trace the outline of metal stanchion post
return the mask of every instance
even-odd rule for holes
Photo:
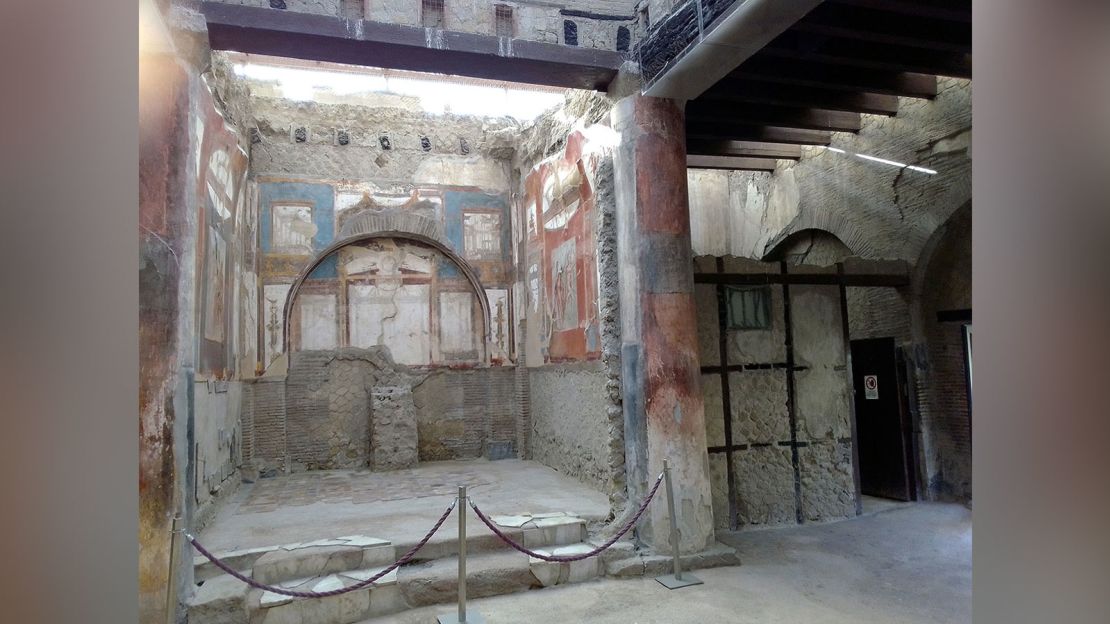
[[[180,548],[180,537],[182,530],[181,525],[182,519],[179,513],[172,518],[169,566],[166,592],[166,611],[165,615],[167,624],[176,624],[177,596],[177,578],[176,571],[178,560],[178,552]]]
[[[437,616],[437,624],[485,624],[484,618],[478,613],[467,613],[466,604],[466,513],[467,501],[466,486],[459,486],[457,507],[458,511],[458,615],[446,614]]]
[[[681,567],[679,547],[680,533],[678,528],[674,497],[668,460],[664,459],[663,464],[663,470],[671,528],[670,535],[673,557],[673,574],[658,577],[655,579],[669,589],[675,589],[688,586],[703,584],[701,580],[689,573],[683,574]]]

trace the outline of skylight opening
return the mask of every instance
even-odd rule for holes
[[[314,101],[323,93],[344,96],[375,93],[414,97],[423,111],[432,114],[448,113],[486,117],[508,116],[523,121],[532,120],[542,113],[562,103],[564,99],[563,91],[494,81],[485,82],[467,79],[455,81],[450,76],[429,74],[424,75],[414,72],[400,72],[371,68],[350,71],[289,67],[248,61],[236,63],[233,68],[237,75],[252,80],[276,83],[282,98],[298,101]]]

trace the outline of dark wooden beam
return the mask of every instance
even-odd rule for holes
[[[831,132],[769,126],[759,126],[714,122],[695,121],[687,120],[687,140],[724,140],[781,143],[796,145],[829,145],[831,141]]]
[[[744,79],[753,79],[780,84],[845,91],[854,91],[930,99],[937,94],[937,81],[935,76],[908,72],[896,72],[831,66],[812,62],[757,57],[749,60],[733,71],[725,81],[735,78]]]
[[[787,106],[815,107],[824,109],[892,116],[898,113],[898,97],[893,95],[847,91],[785,85],[756,80],[740,79],[730,79],[719,83],[701,95],[696,101],[716,100]]]
[[[910,284],[909,274],[871,274],[803,273],[772,274],[712,273],[694,273],[694,283],[712,284],[755,285],[779,284],[818,285],[843,285],[849,287],[904,287]]]
[[[709,101],[704,102],[696,100],[686,105],[686,120],[725,121],[735,123],[757,125],[767,125],[816,130],[857,132],[861,127],[860,114],[826,109],[786,107],[759,104],[725,103]]]
[[[692,140],[687,142],[687,153],[691,155],[749,157],[797,160],[801,158],[802,148],[797,145],[743,141],[711,140]]]
[[[971,53],[971,24],[920,17],[908,18],[882,10],[863,8],[827,3],[817,7],[791,28],[796,31],[830,36],[850,38],[876,43],[902,45],[932,50]]]
[[[760,171],[773,172],[776,166],[776,160],[771,158],[717,156],[687,155],[687,167],[694,169],[715,169]]]
[[[503,38],[442,30],[430,37],[427,29],[385,23],[213,2],[201,2],[201,9],[206,19],[210,46],[215,49],[366,66],[391,68],[582,89],[606,89],[625,58],[618,52],[513,39],[508,47]]]
[[[907,17],[920,17],[970,23],[972,18],[972,3],[968,0],[825,0],[830,3],[879,10]]]
[[[878,70],[901,71],[966,78],[971,78],[972,66],[970,53],[936,51],[896,45],[874,43],[842,38],[813,35],[789,30],[760,51],[759,55],[774,58],[790,59]]]

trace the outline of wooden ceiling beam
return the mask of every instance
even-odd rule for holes
[[[825,0],[830,3],[862,8],[880,10],[902,16],[927,18],[967,23],[971,23],[972,15],[972,4],[970,0]]]
[[[796,160],[801,158],[802,150],[799,145],[745,141],[711,140],[694,139],[687,142],[687,153],[691,155],[715,156],[752,157]]]
[[[775,170],[777,160],[770,158],[744,157],[687,155],[687,167],[693,169],[714,169],[760,171],[770,172]]]
[[[620,52],[513,39],[509,47],[500,37],[441,30],[434,39],[425,28],[209,1],[199,3],[206,22],[209,42],[212,49],[375,67],[379,67],[573,88],[605,90],[625,60]]]
[[[790,28],[795,31],[837,37],[856,39],[873,43],[901,45],[932,50],[971,53],[971,23],[963,23],[919,17],[909,18],[892,14],[882,10],[870,9],[826,3],[819,6]]]
[[[722,140],[779,143],[798,145],[830,145],[832,132],[770,126],[762,126],[687,120],[687,142],[694,140]]]
[[[810,61],[831,65],[840,65],[867,69],[911,72],[965,78],[971,78],[972,66],[970,53],[935,51],[896,45],[871,43],[856,40],[807,34],[789,30],[759,52],[760,56],[774,58]]]
[[[854,91],[930,99],[937,95],[937,76],[907,72],[896,72],[831,66],[812,62],[770,58],[757,56],[738,67],[722,82],[726,84],[733,79],[752,79],[779,84],[844,91]]]
[[[731,79],[726,82],[719,83],[703,94],[695,101],[714,100],[743,102],[774,105],[811,107],[852,112],[892,116],[898,113],[898,96],[873,93],[855,92],[778,84],[757,80]]]
[[[727,103],[696,100],[687,104],[686,109],[687,120],[722,121],[741,124],[777,126],[813,130],[857,132],[861,127],[861,119],[858,113],[812,108],[787,107],[759,104]]]

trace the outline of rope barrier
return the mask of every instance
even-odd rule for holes
[[[661,474],[635,514],[625,526],[611,538],[601,545],[587,553],[563,556],[547,555],[530,550],[515,541],[499,529],[477,506],[468,496],[468,502],[480,520],[500,539],[508,545],[518,551],[541,560],[552,562],[570,562],[579,561],[599,554],[613,545],[633,527],[645,511],[662,483],[665,477]]]
[[[277,594],[300,598],[322,598],[334,596],[358,590],[373,584],[392,571],[410,561],[419,549],[423,547],[440,528],[455,508],[458,501],[457,497],[448,507],[432,528],[417,544],[391,565],[367,579],[350,586],[329,591],[321,592],[296,591],[261,583],[237,571],[216,557],[198,543],[195,537],[188,533],[184,534],[194,548],[220,569],[252,587]]]

